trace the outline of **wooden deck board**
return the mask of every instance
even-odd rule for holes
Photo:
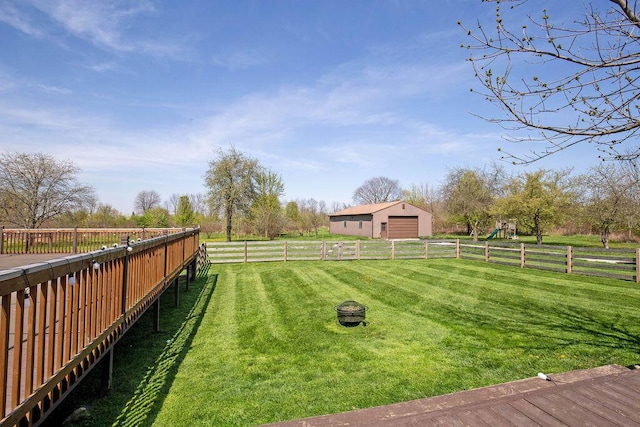
[[[526,399],[558,420],[565,425],[576,425],[578,422],[580,426],[590,427],[617,427],[613,423],[581,406],[570,400],[565,398],[558,393],[551,393],[553,394],[534,396]]]
[[[588,370],[581,370],[553,375],[554,382],[541,380],[536,377],[504,384],[408,402],[356,411],[269,424],[274,427],[380,426],[456,426],[461,425],[484,426],[527,426],[531,425],[552,426],[640,426],[640,370],[631,370],[615,364]]]
[[[491,409],[506,419],[514,425],[529,425],[533,424],[533,420],[526,414],[520,411],[513,406],[509,402],[506,402],[491,406]]]
[[[472,412],[480,419],[487,424],[493,427],[497,427],[501,426],[510,425],[507,419],[506,419],[491,409],[487,407],[484,408],[480,408]]]
[[[574,390],[565,390],[561,394],[565,397],[597,414],[618,425],[624,426],[629,424],[633,421],[614,409],[607,406],[602,402],[592,399],[578,393]]]
[[[514,408],[522,413],[528,417],[531,421],[541,425],[544,425],[552,427],[559,427],[564,426],[564,424],[543,410],[527,401],[523,399],[521,400],[516,400],[510,403]]]
[[[616,400],[601,393],[600,393],[593,389],[576,389],[575,392],[581,395],[586,396],[599,403],[603,408],[607,408],[612,411],[623,415],[633,422],[628,425],[640,425],[640,414],[636,411],[631,409],[624,403]]]

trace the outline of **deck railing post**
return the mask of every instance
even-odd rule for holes
[[[78,227],[74,227],[73,240],[73,254],[77,254],[78,252]]]
[[[166,286],[167,271],[168,259],[168,235],[165,235],[164,242],[164,260],[163,275],[163,279]]]
[[[125,255],[123,259],[122,289],[121,313],[124,315],[127,309],[127,291],[128,271],[129,255],[129,251],[130,245],[129,236],[123,236],[121,239],[121,244],[125,245]]]
[[[0,232],[0,254],[3,254],[4,252],[4,231],[5,227],[3,226],[2,225]]]

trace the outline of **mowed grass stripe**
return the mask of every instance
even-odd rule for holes
[[[219,266],[218,284],[207,313],[156,420],[157,425],[201,424],[206,425],[251,425],[386,404],[534,376],[538,371],[557,372],[612,363],[627,365],[640,361],[640,313],[640,290],[629,283],[510,268],[463,260],[399,260],[389,261],[264,263]],[[347,299],[355,299],[368,306],[368,327],[344,328],[337,324],[334,306]],[[186,414],[197,414],[196,419],[185,419]]]
[[[494,325],[501,330],[536,334],[536,327],[543,325],[570,334],[569,338],[561,336],[543,336],[544,340],[557,339],[564,344],[589,339],[598,332],[598,339],[628,340],[630,336],[628,332],[616,330],[616,322],[628,323],[639,316],[637,308],[639,291],[637,286],[625,282],[600,280],[597,284],[590,283],[593,279],[579,278],[579,287],[574,281],[572,288],[564,275],[552,274],[538,275],[534,281],[528,278],[528,271],[518,270],[509,272],[509,276],[487,275],[482,270],[487,265],[470,261],[454,267],[446,266],[446,270],[436,276],[437,288],[432,286],[434,277],[429,274],[425,276],[413,275],[413,279],[423,282],[423,294],[435,296],[436,304],[427,308],[433,313],[444,312],[443,318],[452,326],[458,324],[464,329],[478,325]],[[604,325],[593,325],[588,321],[596,315],[605,320]],[[456,289],[457,294],[443,295],[442,288]],[[430,266],[429,272],[440,271],[436,266]],[[404,279],[403,285],[408,286],[413,282]],[[570,326],[577,321],[581,324],[579,328]],[[394,269],[393,274],[404,275]],[[573,292],[563,294],[562,290]],[[580,333],[588,335],[581,338]],[[613,295],[606,294],[608,289]],[[576,308],[580,304],[585,307]],[[478,277],[483,279],[472,280]]]

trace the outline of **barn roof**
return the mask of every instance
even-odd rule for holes
[[[394,202],[389,202],[373,204],[363,205],[347,208],[329,215],[330,216],[358,215],[372,214],[379,211],[401,203],[407,203],[402,201],[392,201]]]

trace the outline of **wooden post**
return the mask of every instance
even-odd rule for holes
[[[570,274],[571,272],[572,274],[572,246],[567,246],[566,263],[566,273]]]
[[[425,259],[428,259],[428,255],[429,245],[428,240],[425,240],[424,245],[424,249]]]
[[[287,259],[287,242],[285,239],[283,247],[283,254],[284,260],[286,263]]]
[[[125,250],[125,255],[123,261],[122,289],[122,295],[121,310],[122,314],[125,314],[127,309],[127,289],[128,273],[129,251],[129,237],[127,236],[121,238],[121,243],[124,243],[126,245]]]
[[[247,263],[248,257],[248,247],[246,239],[244,242],[244,263]]]
[[[76,227],[74,228],[73,241],[73,254],[77,254],[78,252],[78,227]]]
[[[324,240],[321,243],[321,260],[326,260],[326,244]]]
[[[108,390],[111,388],[112,381],[113,365],[113,343],[103,358],[101,364],[101,389],[102,395],[106,395]]]
[[[637,248],[636,251],[636,283],[640,283],[640,248]]]
[[[356,240],[356,254],[357,260],[360,260],[360,240]]]
[[[177,276],[174,281],[174,303],[176,307],[179,305],[179,276]]]
[[[489,242],[487,241],[485,241],[485,262],[489,262],[489,255],[490,257],[489,250]]]
[[[395,242],[393,239],[391,242],[391,258],[392,260],[395,259]]]
[[[189,286],[191,282],[191,281],[195,280],[196,270],[196,260],[194,260],[187,266],[186,273],[186,278],[185,291],[189,291]]]
[[[166,286],[167,269],[168,261],[168,237],[169,236],[165,235],[164,244],[164,260],[163,273],[164,285]]]
[[[459,259],[460,257],[460,239],[456,239],[456,245],[455,249],[456,253],[456,258]]]
[[[523,268],[525,267],[525,245],[526,244],[522,243],[520,245],[520,267]]]
[[[4,231],[5,227],[3,225],[0,230],[0,254],[3,254],[4,252]]]
[[[159,332],[160,316],[160,296],[158,296],[153,304],[153,332]]]

